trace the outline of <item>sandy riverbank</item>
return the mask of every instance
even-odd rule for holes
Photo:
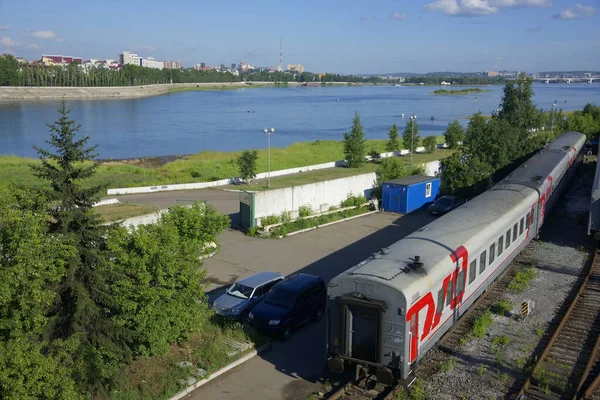
[[[0,102],[12,101],[35,100],[59,100],[64,98],[68,100],[77,99],[117,99],[138,98],[159,95],[175,91],[200,90],[209,90],[213,89],[217,90],[241,88],[262,87],[274,86],[275,82],[253,82],[250,84],[243,82],[226,82],[222,83],[198,83],[164,84],[137,86],[103,87],[0,87]],[[286,86],[300,86],[302,83],[294,82],[289,82]],[[345,83],[335,82],[334,85],[348,85]]]

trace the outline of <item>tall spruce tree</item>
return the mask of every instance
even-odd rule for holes
[[[362,166],[365,162],[366,151],[365,140],[363,129],[358,112],[356,112],[350,132],[344,133],[344,151],[348,167],[355,168]]]
[[[47,334],[48,340],[79,338],[81,347],[77,352],[81,369],[75,372],[77,381],[91,391],[101,389],[117,370],[119,363],[129,358],[130,352],[126,343],[129,332],[115,326],[109,318],[115,307],[110,287],[110,277],[104,227],[99,218],[92,210],[92,206],[99,196],[103,186],[87,186],[83,183],[95,173],[97,166],[94,161],[96,146],[87,147],[89,136],[78,139],[76,134],[80,127],[75,121],[70,119],[68,106],[64,100],[58,110],[60,116],[57,122],[48,125],[51,139],[46,142],[55,149],[55,153],[35,146],[42,164],[32,167],[36,176],[49,182],[51,189],[46,191],[52,207],[50,211],[52,218],[50,232],[57,238],[75,247],[77,251],[69,258],[65,277],[59,282],[57,290],[58,296],[51,308]]]
[[[386,143],[386,149],[388,152],[392,152],[400,150],[400,144],[398,126],[397,128],[396,124],[392,124],[392,126],[390,127],[388,135],[389,139]]]

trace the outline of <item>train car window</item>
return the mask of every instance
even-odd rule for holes
[[[495,254],[495,244],[492,244],[489,249],[489,265],[490,265],[494,262]]]
[[[519,235],[522,235],[524,231],[524,220],[525,219],[521,218],[520,222],[519,226],[520,224],[519,231]]]
[[[441,313],[443,309],[444,305],[444,288],[442,287],[443,288],[439,290],[438,295],[437,309],[437,313]]]
[[[469,273],[469,284],[470,284],[475,280],[477,272],[476,267],[477,260],[470,262]]]
[[[461,270],[458,275],[457,279],[456,288],[456,292],[458,296],[462,291],[463,293],[464,287],[465,271],[463,270]]]
[[[518,236],[518,224],[516,223],[513,228],[513,242],[515,242]]]
[[[530,213],[527,213],[526,218],[526,225],[528,229],[531,224],[530,217]]]
[[[483,251],[480,256],[480,269],[479,274],[483,273],[486,267],[486,251]]]
[[[500,255],[502,254],[503,250],[503,236],[502,236],[498,238],[498,250],[497,254]]]
[[[506,234],[506,247],[507,249],[510,245],[511,241],[511,230],[509,229]]]
[[[453,281],[451,280],[450,279],[447,285],[447,289],[446,294],[447,292],[446,302],[446,306],[449,306],[454,296],[453,289]]]

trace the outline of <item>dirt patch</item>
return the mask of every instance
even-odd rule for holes
[[[136,166],[146,168],[158,168],[170,162],[181,159],[185,159],[188,155],[173,155],[169,156],[162,156],[148,157],[136,158],[116,159],[98,160],[100,166],[106,166],[129,165]]]

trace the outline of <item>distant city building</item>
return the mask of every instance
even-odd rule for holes
[[[494,77],[499,76],[499,72],[497,71],[488,71],[487,74],[488,77]]]
[[[202,70],[202,66],[201,64],[197,64],[195,65],[194,65],[193,69],[196,70]]]
[[[28,60],[22,57],[15,57],[15,58],[19,64],[27,64],[28,62]]]
[[[158,61],[151,57],[147,57],[149,58],[141,58],[141,66],[144,67],[156,69],[161,69],[161,71],[164,67],[164,62]]]
[[[222,71],[226,70],[225,69],[225,64],[220,64],[219,70],[220,69]]]
[[[124,51],[120,54],[119,58],[120,64],[125,65],[135,65],[140,66],[141,64],[141,58],[136,54],[132,53],[128,51]]]
[[[41,64],[45,66],[63,65],[67,65],[73,62],[80,64],[82,64],[83,61],[81,57],[64,56],[58,55],[42,55]]]
[[[165,61],[164,64],[164,68],[167,69],[181,69],[181,63],[177,61]]]
[[[304,68],[301,64],[288,64],[287,66],[287,70],[290,71],[296,72],[303,73],[305,69]]]
[[[237,68],[236,67],[236,63],[232,63],[231,66],[231,70],[236,70]]]

